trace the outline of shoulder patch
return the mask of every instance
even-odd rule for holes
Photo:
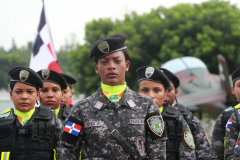
[[[162,136],[164,129],[164,122],[162,116],[154,116],[150,117],[147,121],[148,125],[152,132],[153,132],[160,137]]]
[[[185,131],[184,134],[184,139],[185,141],[189,146],[190,147],[194,149],[195,147],[194,139],[192,135],[189,131]]]
[[[6,118],[4,119],[8,118],[9,114],[10,116],[10,112],[5,112],[7,113],[2,113],[0,116],[0,118]]]
[[[225,111],[229,111],[233,110],[233,107],[227,107],[229,108],[225,109]]]

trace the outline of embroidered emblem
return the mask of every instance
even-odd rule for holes
[[[239,141],[237,141],[235,147],[234,152],[236,152],[238,148],[239,144]]]
[[[152,67],[147,67],[145,71],[145,76],[148,78],[152,76],[154,72],[154,68]]]
[[[21,70],[19,76],[20,80],[23,82],[27,80],[29,76],[29,72],[25,70]]]
[[[230,111],[234,109],[231,107],[227,107],[229,108],[225,109],[225,111]]]
[[[118,95],[111,95],[109,98],[110,101],[113,102],[119,102],[119,100]]]
[[[192,135],[189,131],[185,131],[184,134],[184,139],[187,144],[192,148],[195,148],[195,145],[194,140]]]
[[[132,99],[131,99],[127,101],[128,104],[131,108],[136,106],[136,105],[133,101]]]
[[[90,122],[84,122],[84,126],[85,128],[92,127],[103,126],[105,123],[102,121],[94,121]]]
[[[48,69],[43,69],[42,72],[42,76],[45,80],[48,79],[48,78],[50,74],[50,70]]]
[[[227,123],[225,127],[228,128],[230,128],[232,125],[232,118],[230,118]]]
[[[67,121],[63,131],[73,135],[76,136],[78,136],[82,128],[83,127],[75,123],[68,121]]]
[[[101,108],[103,105],[103,103],[98,101],[97,102],[94,107],[94,108],[98,109],[102,109]]]
[[[0,115],[0,118],[4,118],[7,119],[9,117],[10,113],[11,112],[6,112],[8,113],[4,113]]]
[[[141,156],[145,156],[146,155],[144,143],[145,143],[145,138],[143,136],[139,136],[139,138],[138,136],[136,142],[137,140],[137,148]]]
[[[148,123],[150,129],[157,135],[161,137],[164,130],[164,123],[162,117],[163,116],[153,116],[151,117],[147,120],[147,124]]]
[[[108,45],[107,41],[104,41],[98,44],[98,46],[99,50],[104,53],[108,53],[109,51],[109,43]]]
[[[130,124],[144,124],[144,119],[130,119]]]

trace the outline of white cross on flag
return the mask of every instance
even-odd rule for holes
[[[57,62],[57,56],[54,50],[50,31],[49,26],[46,20],[44,5],[44,0],[43,2],[43,7],[40,18],[40,22],[38,27],[36,36],[35,41],[33,47],[33,52],[31,56],[30,64],[30,68],[37,72],[38,71],[42,69],[49,69],[54,70],[58,72],[62,72],[62,71]]]

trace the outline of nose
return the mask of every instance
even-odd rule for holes
[[[21,99],[25,100],[29,98],[28,97],[27,93],[24,92],[22,95]]]
[[[47,96],[48,98],[52,98],[53,96],[53,92],[52,91],[48,91]]]
[[[109,61],[109,64],[108,69],[111,70],[115,70],[115,64],[113,60]]]
[[[154,99],[154,94],[151,90],[149,93],[149,97],[152,99]]]

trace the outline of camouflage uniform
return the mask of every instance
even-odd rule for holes
[[[240,137],[240,133],[238,136],[237,143],[235,143],[237,147],[238,146],[237,150],[235,147],[234,152],[234,160],[239,160],[240,158],[240,149],[239,145]]]
[[[235,145],[237,141],[239,132],[238,129],[236,118],[236,116],[234,112],[230,118],[231,120],[232,118],[232,123],[231,127],[226,127],[225,140],[225,154],[226,160],[233,160],[234,155],[234,151]]]
[[[196,160],[195,149],[195,148],[196,147],[192,148],[188,145],[184,139],[185,138],[182,138],[182,142],[180,143],[179,150],[179,160]],[[188,125],[184,119],[183,120],[183,132],[187,131],[191,132],[191,131]]]
[[[143,159],[147,158],[157,160],[166,160],[166,137],[153,134],[159,138],[153,140],[151,135],[154,133],[148,128],[145,118],[152,114],[161,115],[155,102],[148,97],[139,94],[131,90],[127,87],[122,97],[119,102],[113,103],[103,95],[101,87],[98,89],[96,93],[91,96],[94,102],[95,106],[91,107],[87,100],[83,100],[75,104],[70,114],[70,117],[75,117],[84,123],[82,131],[83,135],[79,137],[75,146],[65,141],[61,141],[62,147],[60,154],[60,160],[77,160],[79,157],[79,151],[82,150],[82,160],[95,160],[108,159],[115,160],[113,159],[122,160],[131,159],[129,154],[124,151],[122,147],[111,134],[108,128],[97,112],[96,107],[103,103],[99,108],[106,116],[112,124],[141,157]],[[83,140],[85,141],[85,145],[83,145]]]
[[[211,158],[211,150],[209,142],[204,129],[200,121],[195,117],[194,118],[192,121],[193,123],[193,130],[191,130],[191,131],[193,135],[196,148],[195,149],[196,159],[199,160],[210,160]]]

